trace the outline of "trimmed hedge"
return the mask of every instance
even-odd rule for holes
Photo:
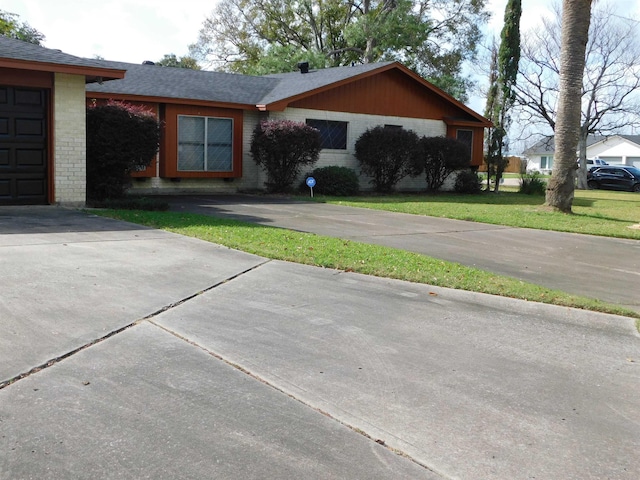
[[[91,201],[101,201],[107,199],[122,198],[131,182],[130,175],[133,171],[146,168],[154,158],[159,148],[160,126],[153,112],[124,102],[111,101],[105,105],[91,106],[87,108],[87,144],[86,148],[87,162],[87,199]]]
[[[291,190],[292,185],[300,173],[303,166],[312,165],[317,162],[321,148],[320,131],[303,123],[286,120],[261,121],[255,128],[251,143],[251,153],[255,162],[265,170],[267,175],[266,188],[271,192],[286,192]]]
[[[391,128],[383,126],[377,126],[364,132],[356,142],[355,147],[355,155],[360,164],[361,171],[372,178],[371,182],[377,192],[385,193],[393,191],[397,183],[403,178],[411,173],[419,152],[419,137],[415,132],[401,128]]]
[[[335,166],[328,166],[315,169],[306,176],[313,176],[317,183],[314,187],[314,192],[318,194],[332,196],[351,196],[359,194],[359,184],[358,177],[355,171],[347,167]],[[308,189],[304,180],[299,188],[304,191]]]

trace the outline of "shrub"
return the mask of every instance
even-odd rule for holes
[[[87,199],[100,201],[109,198],[121,198],[131,184],[130,175],[133,171],[146,168],[154,158],[158,150],[160,135],[160,127],[154,113],[144,108],[121,102],[110,102],[105,105],[91,106],[87,108]]]
[[[401,128],[392,128],[377,126],[364,132],[357,141],[355,145],[355,155],[359,162],[362,172],[371,177],[371,182],[377,192],[389,192],[393,190],[398,182],[412,171],[412,166],[416,160],[419,140],[417,135],[412,131]]]
[[[519,194],[520,193],[531,195],[545,195],[547,185],[544,179],[541,177],[539,172],[535,171],[528,174],[522,174],[520,180]]]
[[[481,179],[475,171],[471,170],[464,170],[459,172],[456,178],[454,188],[455,192],[460,193],[473,194],[477,194],[481,192],[482,188],[481,183]]]
[[[336,166],[330,166],[326,167],[318,168],[307,175],[314,177],[317,183],[313,191],[321,195],[338,196],[350,196],[359,194],[359,183],[357,174],[354,170],[346,167]],[[300,189],[304,190],[308,188],[303,181]]]
[[[321,147],[320,134],[318,130],[305,124],[288,120],[272,120],[261,122],[254,131],[251,143],[251,153],[255,162],[265,170],[267,175],[266,188],[272,192],[287,192],[300,173],[303,166],[316,164]]]
[[[440,189],[450,174],[455,171],[469,166],[470,153],[467,145],[455,139],[446,137],[422,137],[420,141],[420,157],[418,161],[414,166],[412,174],[416,176],[424,172],[428,191],[436,191]]]

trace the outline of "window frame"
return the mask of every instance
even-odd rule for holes
[[[176,145],[177,151],[177,157],[176,170],[180,173],[229,173],[233,172],[234,147],[234,118],[200,115],[177,114],[177,141]],[[181,118],[197,118],[204,120],[204,137],[203,142],[198,145],[203,145],[203,170],[180,169],[180,147],[186,143],[180,141],[180,122]],[[230,160],[229,169],[223,170],[208,169],[209,156],[207,154],[208,147],[213,144],[209,140],[209,119],[214,120],[225,120],[230,122],[230,137],[228,143],[223,144],[229,147],[230,151]],[[214,142],[217,144],[221,142]]]

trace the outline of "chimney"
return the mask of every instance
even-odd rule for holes
[[[299,62],[297,65],[298,68],[302,74],[305,74],[309,72],[309,62]]]

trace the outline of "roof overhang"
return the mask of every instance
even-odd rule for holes
[[[86,99],[121,100],[135,102],[180,105],[185,105],[207,107],[223,108],[239,110],[254,110],[256,106],[249,104],[243,104],[227,102],[216,102],[212,101],[187,98],[164,97],[113,93],[101,92],[93,92],[88,90],[86,93]]]
[[[23,60],[6,58],[0,58],[0,67],[34,71],[80,75],[85,77],[87,83],[91,83],[125,78],[126,70],[87,66],[80,66],[41,62],[35,62]]]

